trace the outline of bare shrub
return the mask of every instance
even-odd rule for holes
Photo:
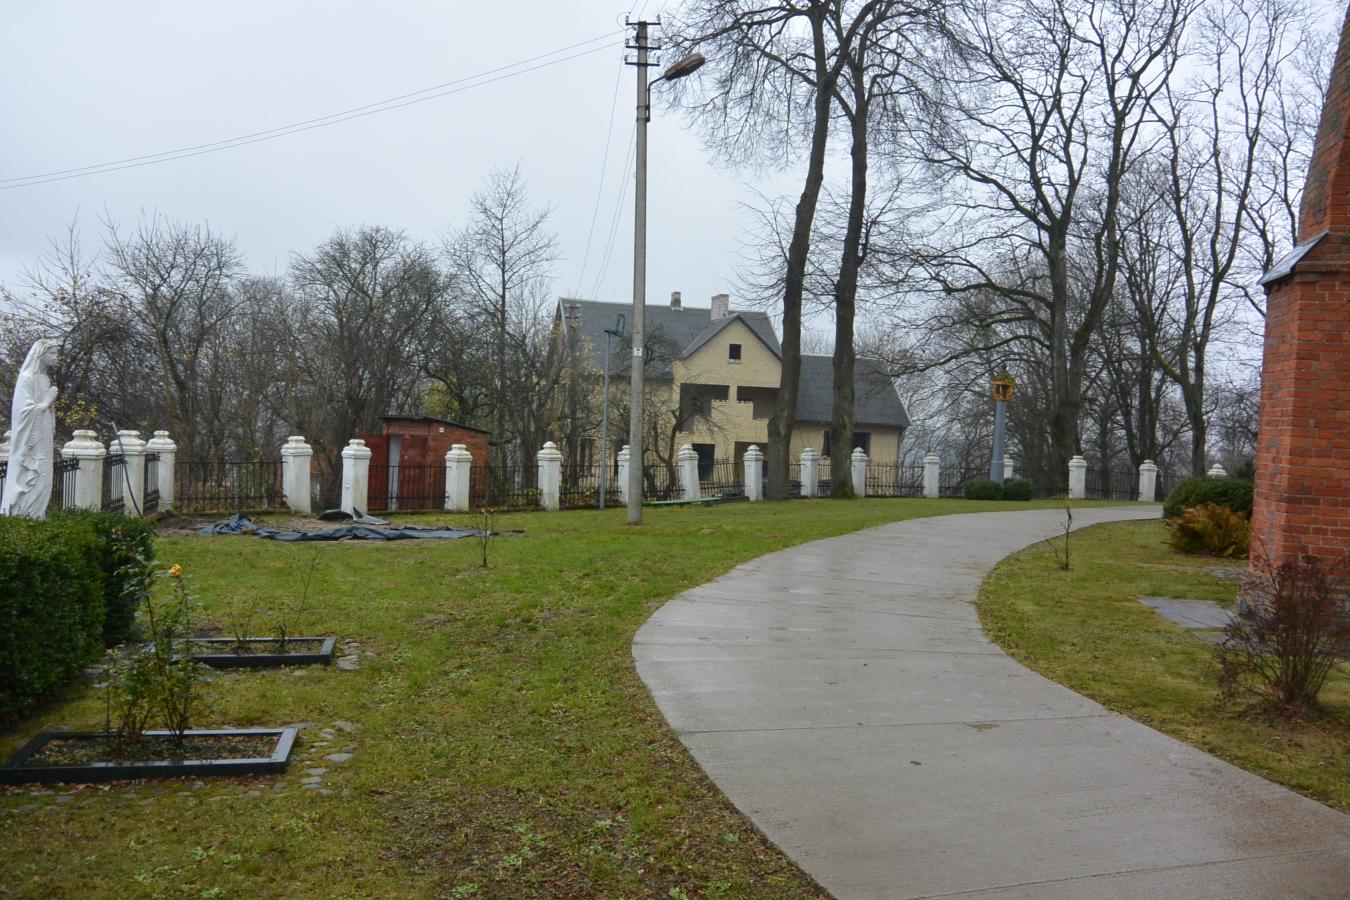
[[[1350,603],[1345,573],[1350,570],[1345,559],[1333,566],[1306,552],[1277,565],[1261,559],[1255,561],[1238,610],[1216,652],[1221,670],[1221,682],[1225,695],[1254,694],[1290,708],[1315,708],[1319,693],[1335,665],[1350,656]]]

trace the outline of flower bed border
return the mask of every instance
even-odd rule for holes
[[[270,757],[176,761],[162,760],[123,762],[100,762],[72,765],[23,766],[24,762],[53,740],[108,738],[108,732],[77,732],[43,731],[26,743],[0,767],[0,784],[53,783],[91,783],[123,780],[186,777],[233,777],[278,774],[286,771],[299,729],[294,725],[278,728],[210,729],[192,729],[185,732],[185,736],[208,736],[277,735],[277,744]],[[149,736],[167,736],[171,732],[157,730],[144,732]]]
[[[323,641],[318,651],[300,652],[240,654],[232,653],[193,653],[193,660],[213,668],[232,668],[247,669],[272,668],[290,665],[330,665],[335,655],[336,637],[301,636],[287,639],[287,643],[298,641]],[[196,645],[231,647],[239,642],[232,638],[192,638],[189,643]],[[268,637],[245,638],[245,643],[279,643],[279,639]]]

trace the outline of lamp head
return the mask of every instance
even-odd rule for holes
[[[694,52],[677,61],[667,68],[661,76],[663,80],[672,81],[690,75],[704,65],[706,58],[700,53]]]

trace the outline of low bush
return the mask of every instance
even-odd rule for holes
[[[1021,479],[1006,479],[1003,485],[1002,499],[1013,501],[1031,501],[1033,494],[1033,485],[1029,480]]]
[[[98,537],[101,550],[99,564],[102,573],[105,612],[103,639],[104,645],[110,648],[133,637],[137,611],[146,601],[154,575],[153,526],[147,521],[116,514],[83,510],[64,510],[51,516],[53,523],[70,522],[82,523]]]
[[[1182,510],[1196,507],[1206,503],[1219,505],[1250,518],[1253,499],[1253,486],[1251,482],[1233,478],[1212,478],[1208,476],[1188,479],[1180,483],[1170,494],[1164,504],[1164,516],[1169,519],[1178,517]]]
[[[972,480],[965,483],[964,488],[964,498],[971,500],[999,500],[1004,498],[1004,492],[1002,486],[991,480]]]
[[[1248,692],[1291,709],[1315,708],[1318,696],[1335,664],[1350,656],[1350,604],[1346,600],[1350,586],[1345,577],[1346,565],[1330,566],[1309,554],[1277,565],[1257,559],[1253,575],[1244,586],[1242,601],[1217,650],[1223,689],[1228,697]]]
[[[1167,520],[1169,542],[1173,549],[1183,553],[1202,554],[1224,557],[1245,557],[1248,553],[1250,534],[1250,523],[1243,515],[1218,504],[1205,503],[1195,507],[1183,509],[1177,518]]]
[[[40,521],[17,517],[0,517],[0,726],[8,723],[46,696],[57,690],[102,653],[105,618],[105,581],[101,566],[104,556],[100,538],[88,523],[77,521]]]

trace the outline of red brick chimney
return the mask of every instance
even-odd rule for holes
[[[1261,279],[1268,296],[1252,532],[1252,553],[1278,563],[1306,551],[1334,564],[1350,552],[1350,12],[1343,27],[1301,203],[1297,245]]]

